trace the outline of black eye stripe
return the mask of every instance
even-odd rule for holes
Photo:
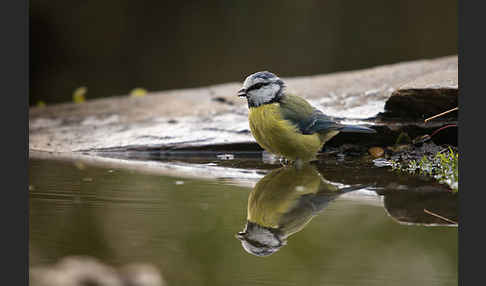
[[[270,84],[270,82],[263,83],[261,82],[259,83],[257,83],[247,89],[247,92],[253,90],[258,89],[266,85]]]

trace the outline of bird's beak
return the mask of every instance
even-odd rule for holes
[[[238,232],[235,236],[236,238],[240,240],[244,240],[245,238],[245,234],[246,236],[247,232]]]
[[[239,97],[246,97],[246,90],[247,89],[243,88],[239,90],[237,94]]]

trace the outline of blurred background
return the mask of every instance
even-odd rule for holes
[[[100,1],[30,0],[30,80],[29,103],[35,106],[40,100],[48,104],[71,101],[74,89],[83,86],[87,87],[86,99],[126,94],[138,86],[151,91],[194,87],[228,82],[243,81],[245,76],[259,70],[269,70],[285,77],[312,75],[365,68],[404,61],[439,57],[456,54],[458,37],[457,1],[446,0],[412,1],[407,0],[333,1],[312,0],[258,1],[239,0],[229,1],[150,1],[106,0]]]

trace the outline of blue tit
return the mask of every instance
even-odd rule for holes
[[[287,239],[292,235],[300,231],[317,215],[324,210],[332,200],[345,193],[366,187],[362,185],[357,185],[345,188],[339,188],[324,179],[312,164],[306,163],[300,167],[294,166],[283,167],[272,171],[259,180],[249,195],[247,210],[247,222],[243,231],[235,235],[241,242],[242,246],[248,253],[258,256],[267,256],[273,254],[287,244]]]
[[[267,151],[292,161],[308,162],[315,159],[317,154],[326,142],[341,132],[376,133],[374,129],[362,126],[340,124],[314,107],[303,98],[285,91],[285,83],[273,73],[266,71],[262,71],[250,75],[244,80],[243,87],[238,92],[238,96],[246,97],[249,110],[249,123],[252,135],[260,146]]]

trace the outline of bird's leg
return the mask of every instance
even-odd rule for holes
[[[280,157],[279,160],[280,164],[284,167],[288,166],[289,165],[289,161],[288,159],[284,157]]]

